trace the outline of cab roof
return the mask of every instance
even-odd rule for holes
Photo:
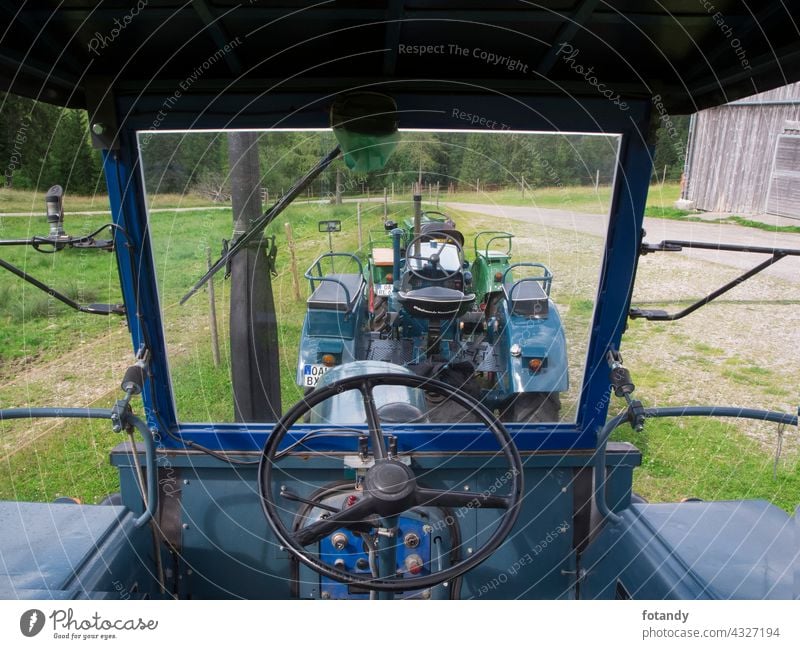
[[[392,81],[398,92],[430,94],[442,91],[436,79],[448,79],[448,92],[594,97],[606,91],[624,98],[656,98],[669,113],[689,113],[800,80],[797,14],[799,2],[763,3],[728,0],[666,0],[644,3],[639,0],[444,1],[440,0],[340,0],[245,2],[240,0],[146,1],[31,0],[21,4],[0,2],[0,13],[6,26],[0,38],[0,89],[63,106],[90,108],[90,85],[100,83],[117,94],[169,96],[181,87],[184,94],[250,94],[269,90],[330,92]]]

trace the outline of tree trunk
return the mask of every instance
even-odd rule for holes
[[[270,272],[264,239],[257,239],[233,258],[231,265],[231,300],[230,309],[231,367],[235,417],[236,421],[259,422],[277,421],[281,414],[280,373],[277,326]],[[233,215],[234,238],[249,229],[251,223],[261,215],[259,158],[257,134],[252,132],[230,132],[228,137]]]

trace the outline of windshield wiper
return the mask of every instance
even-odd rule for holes
[[[221,269],[227,266],[228,262],[245,246],[251,241],[263,233],[264,229],[298,196],[340,155],[341,150],[338,145],[324,157],[265,213],[260,218],[253,222],[252,227],[233,241],[228,249],[193,286],[180,300],[181,305],[185,304],[198,290],[204,286],[209,279]]]

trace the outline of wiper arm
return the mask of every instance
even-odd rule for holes
[[[339,155],[341,150],[338,145],[324,157],[264,214],[254,222],[249,230],[241,235],[232,243],[228,249],[193,286],[180,300],[181,305],[185,304],[209,279],[221,269],[227,266],[228,262],[245,246],[263,232],[264,228],[270,224],[289,204],[307,188],[309,184],[333,162]]]

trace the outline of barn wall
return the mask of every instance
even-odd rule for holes
[[[745,214],[756,214],[765,212],[770,178],[777,138],[784,130],[785,122],[800,120],[800,83],[768,91],[730,104],[702,111],[696,114],[688,158],[687,172],[683,197],[694,201],[697,209]]]

